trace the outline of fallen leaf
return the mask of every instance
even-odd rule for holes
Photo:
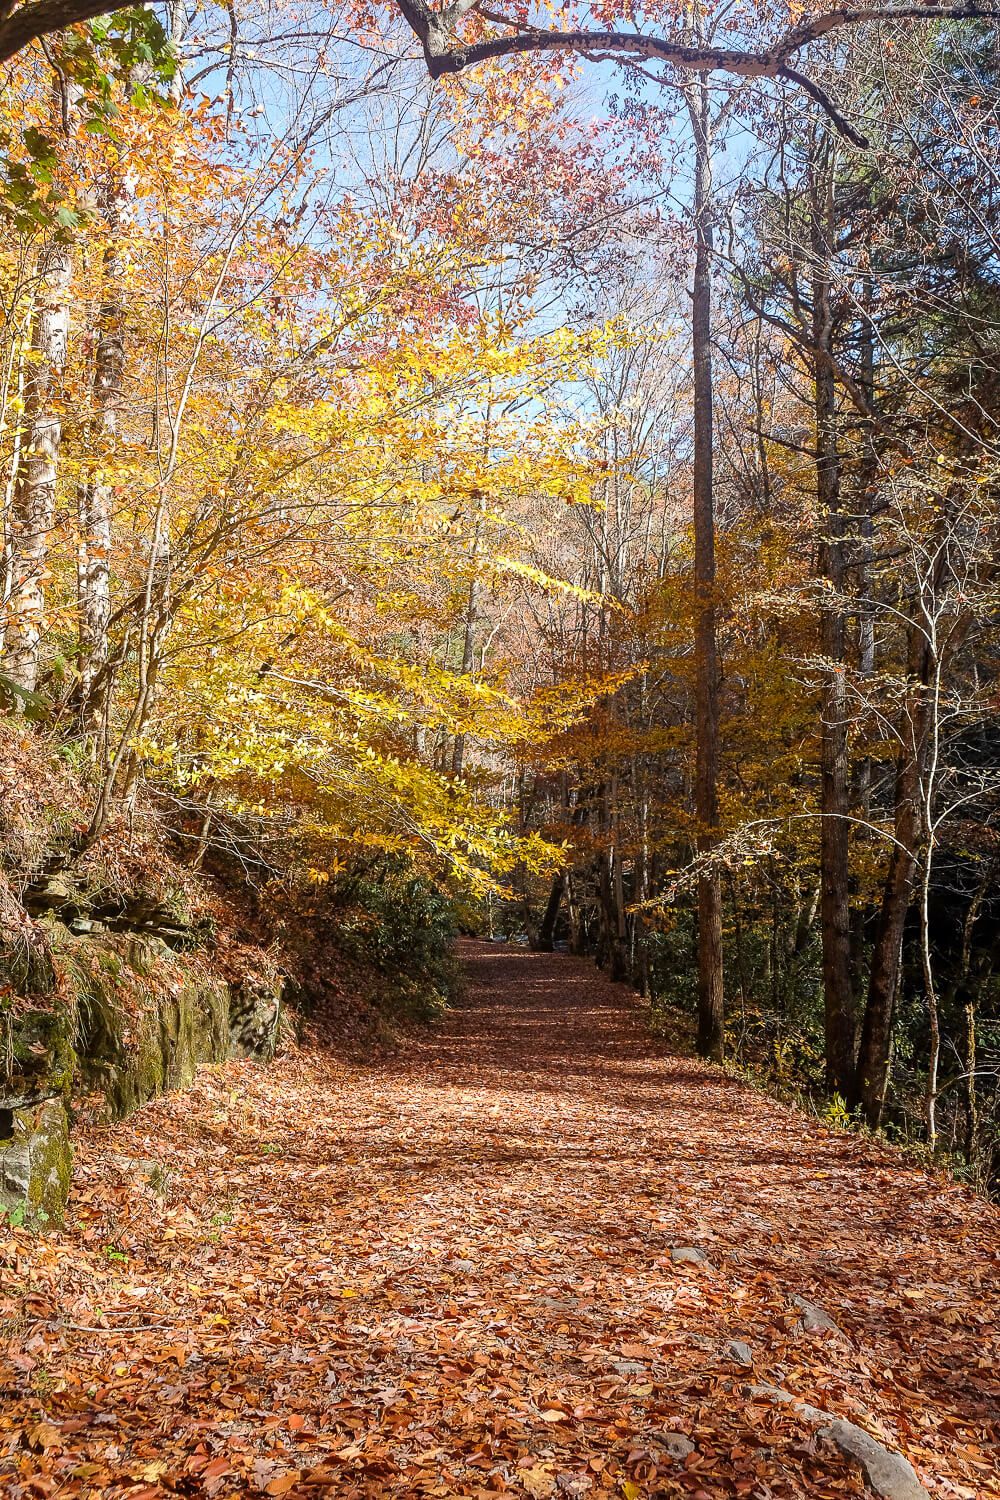
[[[61,1431],[50,1423],[41,1421],[26,1429],[24,1434],[27,1445],[33,1452],[43,1452],[61,1443]]]
[[[265,1493],[270,1496],[281,1496],[287,1494],[300,1480],[302,1475],[300,1470],[295,1470],[274,1478],[265,1486]]]

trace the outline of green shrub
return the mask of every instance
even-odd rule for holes
[[[387,999],[402,1011],[421,1019],[433,1019],[457,995],[460,970],[452,948],[458,930],[451,899],[428,879],[401,861],[381,863],[351,882],[349,900],[338,917],[339,939],[346,953],[362,963],[373,966],[385,978]]]

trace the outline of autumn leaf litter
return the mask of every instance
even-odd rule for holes
[[[633,997],[579,960],[469,942],[466,1002],[394,1058],[360,1068],[319,1047],[297,1049],[268,1068],[240,1062],[202,1071],[194,1089],[151,1104],[120,1125],[82,1128],[68,1228],[47,1236],[2,1232],[0,1482],[5,1496],[118,1497],[249,1495],[622,1497],[863,1496],[862,1473],[794,1409],[754,1393],[772,1387],[848,1421],[909,1458],[930,1493],[970,1500],[998,1493],[997,1212],[962,1188],[762,1097],[692,1060],[663,1054]],[[833,1328],[811,1321],[803,1305],[823,1310]]]

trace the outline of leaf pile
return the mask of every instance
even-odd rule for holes
[[[0,1487],[11,1500],[50,1496],[145,1500],[166,1495],[585,1497],[841,1497],[865,1493],[860,1473],[788,1408],[749,1394],[750,1384],[769,1383],[854,1422],[908,1455],[931,1493],[971,1500],[997,1493],[997,1212],[962,1189],[860,1141],[832,1133],[691,1060],[660,1055],[628,993],[570,958],[470,943],[463,946],[471,983],[465,1005],[399,1056],[369,1068],[348,1066],[321,1049],[298,1052],[265,1069],[241,1063],[203,1071],[194,1090],[149,1105],[124,1124],[81,1132],[70,1226],[44,1239],[9,1229],[2,1245]],[[795,1296],[822,1307],[837,1327],[807,1333]],[[731,1341],[750,1346],[753,1370],[740,1366]]]

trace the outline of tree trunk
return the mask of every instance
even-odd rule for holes
[[[110,565],[113,487],[107,465],[112,461],[118,434],[125,362],[123,281],[125,266],[120,240],[120,216],[125,196],[121,182],[106,184],[104,209],[111,241],[104,254],[102,295],[97,322],[93,390],[95,422],[90,437],[93,456],[88,473],[78,488],[79,541],[79,718],[84,728],[95,727],[108,686],[102,670],[108,661],[108,631],[110,616]]]
[[[825,674],[821,709],[821,905],[826,1073],[828,1090],[847,1095],[853,1072],[854,1023],[851,970],[849,886],[849,807],[848,708],[845,677],[846,647],[843,595],[846,569],[844,527],[840,496],[841,473],[836,422],[836,392],[833,361],[833,316],[829,276],[833,178],[829,162],[813,160],[811,191],[812,302],[817,504],[823,535],[819,566],[830,596],[821,613],[820,632]]]
[[[539,929],[536,945],[537,951],[553,952],[555,928],[567,880],[565,872],[559,872],[553,879],[549,896]]]
[[[616,815],[614,783],[609,794],[607,785],[599,786],[596,797],[602,837],[600,849],[596,857],[596,881],[599,917],[597,959],[599,966],[607,969],[612,979],[621,981],[627,974],[627,952],[623,890],[620,875],[620,856],[617,844],[618,831]]]
[[[930,892],[933,862],[934,844],[925,827],[924,832],[926,841],[924,851],[920,903],[921,961],[929,1028],[929,1046],[927,1072],[925,1087],[925,1121],[928,1145],[933,1153],[937,1145],[937,1107],[941,1044],[940,1014],[936,984],[933,968],[930,927]]]
[[[857,633],[857,671],[863,683],[874,676],[875,669],[875,610],[870,594],[870,574],[874,558],[872,504],[879,473],[878,435],[874,416],[877,406],[875,340],[873,317],[874,291],[873,278],[867,274],[863,279],[862,304],[863,315],[860,331],[860,385],[871,416],[864,421],[862,428],[863,456],[858,477],[860,534],[854,568]],[[855,771],[855,803],[865,824],[871,816],[872,758],[866,754],[858,761]]]
[[[925,637],[915,625],[911,629],[908,662],[911,686],[906,696],[902,717],[903,739],[897,766],[894,806],[894,840],[875,935],[867,997],[851,1097],[852,1102],[860,1105],[869,1124],[875,1129],[880,1124],[888,1080],[893,1015],[899,981],[905,925],[913,894],[921,823],[921,791],[928,739],[928,685],[932,659]]]
[[[587,950],[587,938],[585,914],[577,883],[572,872],[567,875],[566,890],[567,914],[569,925],[569,942],[570,952],[576,956],[583,956]]]
[[[72,263],[70,245],[55,237],[44,247],[39,260],[37,297],[31,344],[33,358],[25,381],[24,440],[13,493],[10,532],[11,553],[9,609],[1,671],[18,687],[32,693],[38,679],[40,640],[44,621],[45,587],[50,539],[55,517],[56,485],[62,434]]]
[[[708,82],[702,77],[685,91],[695,145],[694,219],[696,243],[692,312],[694,399],[694,468],[693,477],[695,572],[696,775],[695,784],[696,845],[701,864],[697,888],[698,1052],[704,1057],[720,1061],[724,1051],[724,1010],[721,879],[710,861],[718,841],[719,677],[715,591],[715,532],[714,519],[712,341],[712,130]]]
[[[625,979],[627,972],[627,952],[624,929],[624,912],[619,900],[620,882],[615,878],[620,855],[613,844],[607,849],[602,850],[598,856],[598,891],[601,920],[601,939],[599,959],[614,981]]]
[[[13,553],[12,523],[14,493],[20,468],[24,434],[21,414],[24,409],[25,383],[33,319],[33,305],[28,308],[25,327],[14,334],[10,356],[11,367],[7,380],[13,379],[15,399],[13,420],[9,421],[11,454],[3,495],[3,527],[2,580],[0,584],[0,658],[3,657],[12,583]],[[4,420],[5,438],[8,423]],[[5,410],[10,408],[5,400]]]
[[[978,1133],[977,1060],[977,1021],[976,994],[981,993],[989,965],[978,964],[974,974],[972,960],[975,929],[987,891],[995,881],[996,867],[992,860],[985,868],[980,881],[971,899],[963,922],[960,964],[949,994],[949,1003],[952,1007],[960,990],[964,990],[962,1064],[964,1077],[962,1093],[965,1117],[964,1152],[967,1162],[971,1165],[975,1157]]]
[[[964,1032],[963,1065],[964,1069],[963,1094],[965,1121],[964,1153],[967,1162],[971,1165],[975,1159],[978,1131],[978,1105],[976,1079],[977,1063],[977,1040],[976,1007],[974,998],[968,997],[964,1006]]]
[[[470,582],[466,614],[463,629],[463,652],[461,669],[463,676],[469,677],[473,671],[475,648],[475,633],[478,616],[478,600],[477,577],[474,575]],[[456,778],[460,777],[463,769],[466,737],[464,733],[459,733],[454,737],[451,768],[452,775]],[[476,548],[474,543],[473,552],[473,563],[475,560]]]

